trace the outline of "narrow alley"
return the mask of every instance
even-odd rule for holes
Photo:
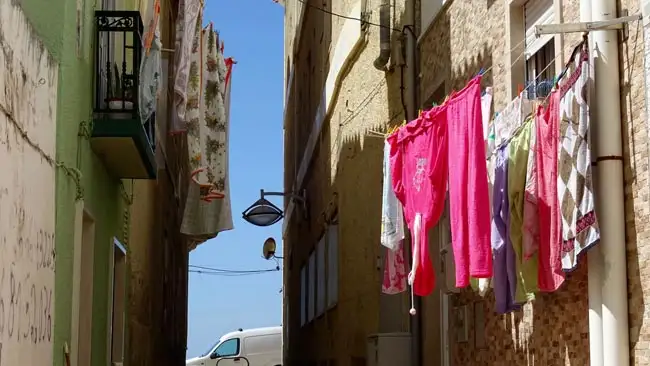
[[[650,122],[650,0],[0,0],[0,164],[6,172],[0,175],[0,366],[46,365],[59,366],[512,366],[650,366]]]

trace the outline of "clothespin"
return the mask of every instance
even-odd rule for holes
[[[484,74],[485,70],[484,68],[481,68],[478,74],[476,75],[478,76],[482,76]]]
[[[518,84],[518,95],[519,95],[523,92],[524,88],[522,84]]]
[[[436,107],[439,105],[435,102],[433,102],[432,105],[432,107]]]

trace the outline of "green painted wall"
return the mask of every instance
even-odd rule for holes
[[[81,121],[89,121],[92,117],[93,75],[93,15],[95,8],[94,0],[14,0],[18,2],[51,53],[59,62],[59,79],[57,121],[57,160],[81,169],[85,209],[95,218],[95,231],[92,342],[92,365],[105,365],[108,357],[109,288],[111,277],[109,273],[113,247],[113,237],[122,238],[122,200],[118,180],[110,176],[103,164],[92,151],[88,141],[78,136]],[[74,251],[74,228],[76,185],[60,168],[56,175],[56,258],[54,344],[54,366],[64,366],[63,350],[65,343],[71,344],[72,294]],[[79,57],[76,50],[77,1],[83,6],[82,49]]]

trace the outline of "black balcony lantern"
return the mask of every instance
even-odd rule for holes
[[[298,195],[290,193],[276,192],[267,192],[260,190],[261,198],[247,208],[242,214],[243,219],[256,226],[264,227],[273,225],[281,220],[284,216],[283,211],[265,198],[266,195],[271,196],[288,196],[293,200],[299,201],[304,207],[306,202],[304,195]]]

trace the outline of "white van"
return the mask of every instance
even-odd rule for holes
[[[186,366],[281,366],[282,358],[282,326],[277,327],[259,328],[245,330],[241,330],[225,334],[205,353],[198,357],[186,360]]]

